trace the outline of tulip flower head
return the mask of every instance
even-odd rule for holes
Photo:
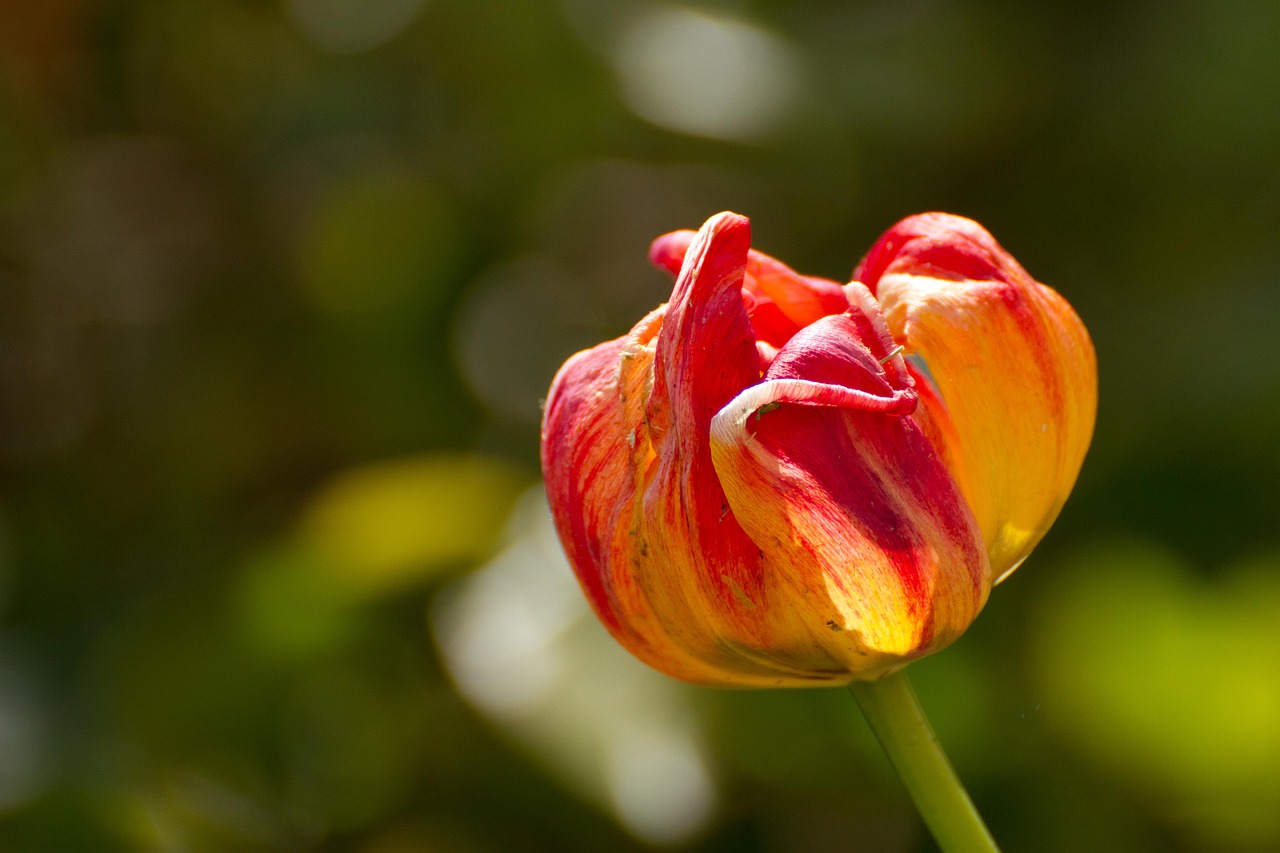
[[[722,212],[694,232],[673,232],[654,241],[650,260],[677,276],[672,297],[620,338],[573,355],[554,378],[543,417],[542,461],[549,501],[562,544],[594,612],[618,641],[651,666],[686,681],[721,686],[801,686],[879,678],[954,641],[977,616],[992,587],[1016,568],[1052,524],[1076,478],[1092,433],[1096,401],[1096,359],[1087,332],[1065,299],[1030,277],[976,222],[944,214],[917,215],[895,225],[872,247],[848,285],[799,273],[752,248],[747,218]]]

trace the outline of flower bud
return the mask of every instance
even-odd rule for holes
[[[1089,343],[1082,326],[1057,295],[1032,281],[988,238],[994,261],[1022,275],[991,280],[960,251],[955,268],[919,263],[887,234],[862,264],[868,287],[801,275],[750,247],[749,223],[741,216],[722,212],[695,233],[678,231],[655,240],[651,260],[677,274],[672,299],[639,322],[629,335],[574,355],[553,380],[543,420],[542,461],[550,504],[565,551],[596,614],[621,644],[655,668],[687,681],[728,686],[797,686],[877,678],[954,641],[982,609],[997,571],[1004,574],[1044,532],[1074,479],[1088,437],[1077,412],[1095,397],[1092,367],[1070,359]],[[1057,378],[1056,391],[1008,385],[1009,370],[982,381],[966,374],[974,332],[965,322],[986,323],[993,336],[978,355],[1003,363],[1000,352],[1035,359],[1036,370],[1013,371],[1019,382]],[[1045,446],[1024,447],[1027,417],[1062,417],[1040,434],[1057,448],[1054,465],[1036,456],[1033,472],[1051,474],[1038,492],[1016,475],[1022,452],[1045,454]],[[925,278],[967,288],[960,309],[933,293]],[[938,231],[963,242],[978,225],[942,217]],[[1021,412],[1012,427],[999,417],[1029,397],[1035,413]],[[1022,297],[1043,325],[1033,325],[1010,293]],[[1003,461],[985,449],[1005,442],[1012,458]],[[927,371],[904,360],[904,349],[928,363]]]

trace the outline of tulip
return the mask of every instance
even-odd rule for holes
[[[549,501],[564,550],[596,615],[620,643],[644,662],[682,680],[720,686],[802,686],[879,679],[955,640],[980,612],[993,585],[1011,573],[1048,530],[1076,479],[1092,430],[1097,394],[1093,347],[1079,319],[1059,294],[1032,279],[979,224],[959,217],[933,213],[907,218],[883,234],[846,284],[802,274],[751,248],[748,219],[722,212],[696,232],[674,232],[654,241],[650,259],[677,276],[671,299],[640,321],[628,335],[573,355],[553,380],[543,416],[542,461]]]

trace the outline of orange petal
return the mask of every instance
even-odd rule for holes
[[[1049,529],[1073,486],[1092,436],[1097,398],[1096,358],[1087,331],[1068,303],[1053,290],[1035,281],[977,222],[945,214],[926,214],[905,219],[882,236],[854,275],[876,293],[895,339],[927,366],[918,378],[935,386],[922,392],[920,420],[961,486],[981,527],[997,583],[1014,570]]]

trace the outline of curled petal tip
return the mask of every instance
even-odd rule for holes
[[[750,243],[750,225],[745,216],[721,212],[707,221],[692,239],[685,253],[656,346],[652,397],[649,408],[651,423],[675,425],[674,441],[703,442],[712,415],[741,389],[759,379],[759,356],[741,293]]]
[[[674,275],[678,275],[690,246],[701,233],[708,232],[717,234],[737,228],[748,228],[747,239],[749,244],[749,221],[747,217],[732,212],[724,211],[710,218],[698,232],[685,229],[674,231],[660,236],[652,241],[649,251],[649,259],[651,264]]]

